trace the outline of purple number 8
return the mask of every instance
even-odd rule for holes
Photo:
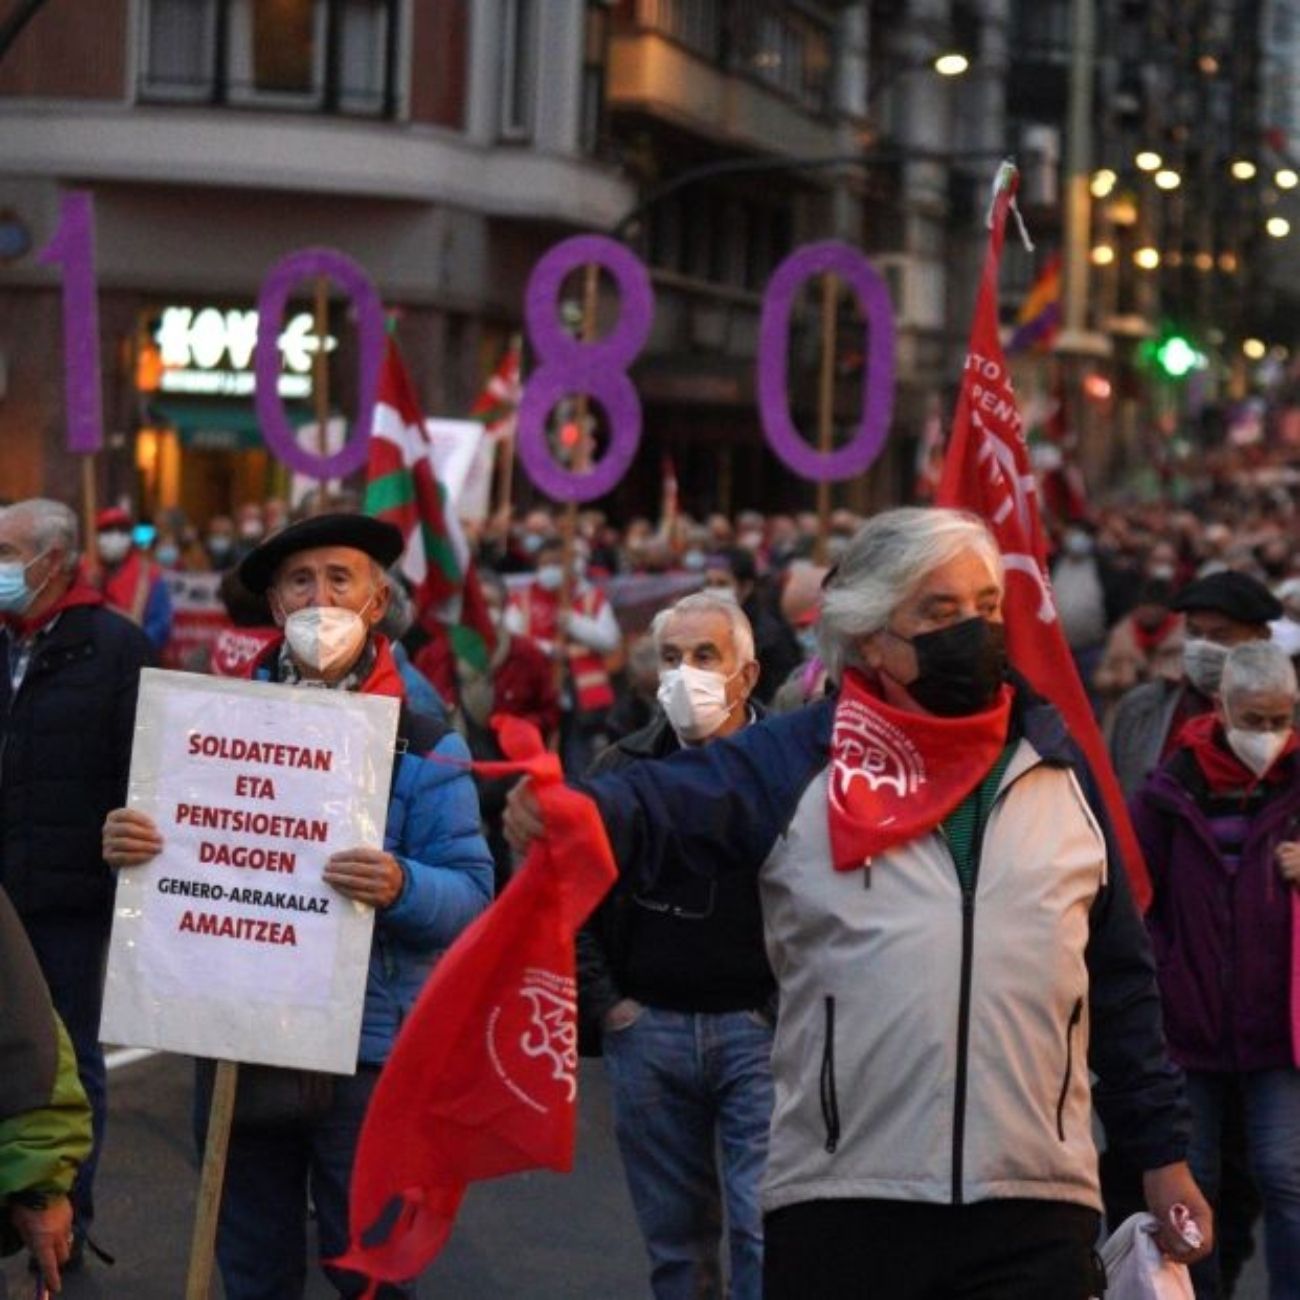
[[[273,265],[262,282],[258,300],[258,328],[255,357],[255,408],[267,444],[283,463],[298,473],[321,480],[346,476],[366,463],[384,341],[384,311],[372,281],[358,264],[334,249],[314,248],[292,252]],[[359,341],[359,415],[347,443],[336,453],[325,457],[301,447],[284,414],[278,388],[281,363],[279,340],[282,319],[289,296],[300,282],[326,275],[345,289],[356,312]]]
[[[576,236],[551,248],[533,270],[526,290],[525,313],[529,340],[541,361],[528,380],[519,409],[518,454],[534,484],[555,500],[578,502],[591,501],[611,491],[623,477],[635,455],[641,435],[640,400],[625,370],[646,343],[652,323],[653,301],[649,277],[642,263],[624,246],[605,236]],[[547,417],[561,398],[579,393],[588,395],[603,406],[611,429],[608,449],[591,472],[578,474],[564,469],[554,461],[546,440]],[[588,342],[573,338],[559,323],[558,308],[564,279],[573,269],[595,263],[610,274],[620,290],[620,315],[616,327],[604,341]]]
[[[892,409],[895,367],[895,328],[888,291],[883,279],[862,254],[840,241],[826,241],[802,247],[781,263],[773,276],[764,299],[760,329],[759,364],[759,407],[765,435],[774,453],[794,472],[813,481],[838,481],[862,473],[878,456],[886,438]],[[860,421],[852,440],[829,454],[816,451],[800,436],[789,413],[787,344],[790,318],[796,291],[812,276],[831,272],[849,284],[863,312],[868,338]]]

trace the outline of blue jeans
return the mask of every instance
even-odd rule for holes
[[[99,1034],[105,964],[110,928],[109,917],[75,916],[39,916],[24,921],[27,933],[47,983],[54,1006],[68,1034],[76,1056],[78,1074],[92,1109],[93,1146],[90,1155],[79,1169],[71,1194],[77,1234],[84,1235],[94,1218],[93,1181],[103,1145],[107,1108],[106,1067]]]
[[[1300,1070],[1280,1069],[1232,1075],[1187,1071],[1187,1087],[1193,1115],[1193,1134],[1189,1157],[1192,1171],[1203,1192],[1217,1207],[1221,1129],[1227,1089],[1232,1081],[1240,1085],[1244,1099],[1248,1161],[1262,1199],[1270,1300],[1300,1300]],[[1199,1300],[1216,1300],[1221,1293],[1217,1257],[1212,1256],[1192,1270]]]
[[[362,1121],[379,1072],[378,1067],[362,1065],[355,1076],[335,1076],[333,1102],[323,1118],[298,1126],[232,1129],[218,1226],[217,1257],[227,1300],[302,1300],[307,1274],[307,1210],[309,1189],[317,1223],[319,1254],[325,1272],[340,1297],[361,1297],[367,1282],[358,1274],[329,1267],[323,1262],[344,1253],[348,1244],[348,1200],[351,1172]],[[198,1062],[194,1125],[201,1154],[205,1140],[213,1072],[211,1062]],[[416,1295],[413,1286],[385,1284],[376,1293],[380,1300],[408,1300]]]
[[[774,1101],[771,1070],[772,1028],[758,1012],[692,1014],[645,1007],[632,1026],[604,1035],[604,1055],[612,1087],[616,1132],[631,1197],[651,1262],[651,1285],[656,1300],[706,1300],[720,1295],[721,1196],[726,1198],[731,1300],[758,1300],[762,1293],[762,1224],[758,1198]]]

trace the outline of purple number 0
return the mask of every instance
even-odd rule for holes
[[[758,365],[760,418],[770,447],[792,471],[812,481],[837,481],[863,473],[879,454],[887,434],[892,408],[895,370],[895,330],[888,290],[882,278],[860,252],[839,241],[825,241],[800,248],[777,267],[763,302]],[[833,273],[852,287],[864,315],[868,338],[860,421],[854,436],[846,445],[828,454],[815,450],[799,435],[789,412],[787,343],[790,318],[796,291],[810,276]]]
[[[526,291],[525,316],[529,339],[541,362],[529,378],[519,409],[518,453],[530,477],[541,490],[558,501],[586,502],[607,494],[618,484],[634,458],[641,435],[641,406],[626,370],[647,340],[652,322],[653,302],[649,276],[640,261],[626,248],[605,236],[579,236],[568,239],[548,251],[532,271]],[[546,438],[547,417],[562,397],[583,393],[602,404],[609,422],[610,440],[605,454],[591,472],[578,474],[561,468],[553,459]],[[608,271],[618,285],[621,309],[618,323],[606,340],[588,343],[572,337],[558,322],[559,299],[564,279],[572,270],[593,263]]]
[[[62,313],[64,341],[65,391],[68,449],[75,453],[93,453],[101,449],[103,432],[97,288],[95,274],[95,231],[93,195],[88,191],[72,191],[63,196],[57,230],[36,258],[41,264],[62,266]]]
[[[383,307],[372,282],[360,265],[333,249],[314,248],[293,252],[274,264],[263,280],[258,299],[258,328],[255,358],[255,408],[266,442],[284,464],[301,474],[321,480],[346,476],[366,463],[384,341]],[[284,414],[278,388],[281,363],[279,340],[282,319],[289,296],[301,281],[326,275],[345,289],[356,312],[359,341],[359,417],[346,444],[336,453],[325,457],[301,447]]]

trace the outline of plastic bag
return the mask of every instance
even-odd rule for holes
[[[1100,1253],[1108,1278],[1107,1300],[1194,1300],[1194,1291],[1187,1267],[1162,1254],[1154,1238],[1158,1224],[1153,1215],[1143,1213],[1131,1216],[1108,1238]]]

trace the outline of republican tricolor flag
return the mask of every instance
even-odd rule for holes
[[[444,486],[438,480],[422,415],[411,380],[393,338],[388,338],[375,407],[364,506],[364,512],[395,524],[407,539],[399,568],[413,588],[418,620],[426,625],[443,624],[457,656],[484,672],[495,640],[466,540]]]
[[[1138,907],[1144,911],[1151,899],[1151,884],[1116,776],[1060,626],[1047,572],[1045,539],[1040,518],[1037,487],[999,335],[998,282],[1007,218],[1012,209],[1019,174],[1005,163],[998,176],[989,244],[978,295],[970,345],[936,504],[968,510],[982,517],[997,538],[1007,574],[1004,614],[1010,660],[1036,692],[1056,705],[1073,737],[1083,750],[1101,788]]]

